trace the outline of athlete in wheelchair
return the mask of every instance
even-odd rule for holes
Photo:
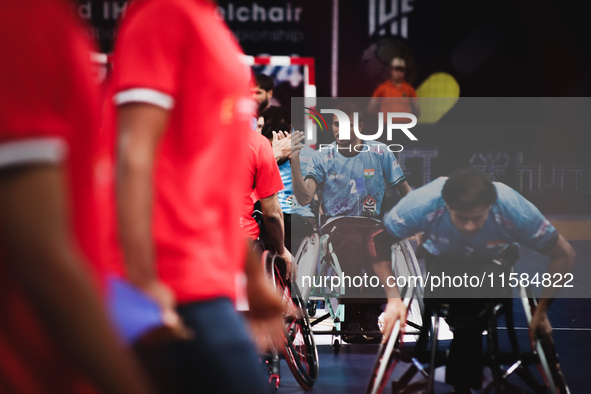
[[[296,255],[299,283],[306,301],[312,289],[303,282],[303,278],[310,278],[318,273],[322,276],[345,276],[374,275],[374,268],[367,253],[366,243],[370,235],[380,224],[380,214],[383,210],[384,198],[388,191],[404,196],[411,190],[395,157],[384,144],[374,141],[364,142],[350,129],[351,140],[339,139],[341,129],[336,116],[331,120],[335,141],[330,145],[323,145],[312,157],[307,169],[302,171],[297,146],[291,156],[293,186],[297,202],[302,205],[308,205],[316,194],[320,195],[320,202],[322,213],[318,231],[303,241]],[[381,288],[372,290],[369,286],[351,286],[347,289],[341,287],[335,292],[324,292],[325,298],[339,299],[346,303],[333,308],[332,303],[327,303],[335,323],[335,335],[343,331],[345,340],[379,342],[381,337],[377,323],[381,310],[380,305],[385,299]],[[363,117],[355,103],[345,102],[336,107],[353,119],[355,112],[359,118],[359,130],[363,131]],[[321,238],[326,247],[320,249]],[[335,352],[340,344],[337,337]]]
[[[532,248],[551,258],[547,274],[565,274],[571,271],[576,256],[573,249],[532,203],[504,184],[490,182],[485,174],[474,169],[456,171],[448,178],[440,178],[418,189],[399,202],[385,217],[385,231],[375,234],[372,243],[375,247],[372,252],[376,260],[385,261],[388,256],[387,245],[421,231],[425,233],[421,247],[427,261],[427,269],[432,281],[445,273],[450,276],[475,275],[479,277],[487,273],[496,279],[500,274],[512,272],[513,266],[518,257],[516,243]],[[392,391],[397,393],[423,392],[424,387],[409,385],[413,374],[420,372],[428,377],[426,392],[432,392],[435,366],[446,364],[446,382],[454,387],[455,392],[462,393],[481,388],[483,377],[482,369],[484,360],[491,368],[495,382],[485,389],[500,392],[546,392],[546,387],[538,385],[525,367],[530,364],[538,364],[542,370],[548,388],[552,393],[568,392],[553,347],[551,336],[552,328],[547,316],[547,309],[560,288],[544,287],[538,304],[531,288],[519,283],[520,296],[527,317],[533,354],[519,352],[512,316],[513,291],[504,284],[487,282],[484,290],[477,285],[460,288],[451,285],[442,290],[425,292],[425,313],[420,337],[412,355],[405,359],[413,364]],[[412,291],[397,297],[389,298],[384,320],[384,332],[390,335],[386,345],[382,346],[367,393],[382,392],[396,362],[404,358],[404,353],[400,351],[402,341],[398,334],[407,314],[408,301],[418,295]],[[496,334],[496,317],[504,312],[512,351],[506,361],[499,352]],[[447,357],[437,352],[438,317],[446,317],[454,335]],[[531,391],[513,385],[506,378],[516,371]],[[482,335],[487,330],[487,357],[483,358]],[[430,352],[425,352],[429,335],[432,339]],[[431,330],[431,315],[436,316]],[[393,273],[385,271],[384,278]],[[504,370],[501,364],[510,366]]]

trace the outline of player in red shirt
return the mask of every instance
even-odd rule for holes
[[[98,88],[90,60],[91,46],[84,37],[66,1],[22,0],[3,4],[0,20],[0,51],[3,55],[0,71],[0,323],[0,393],[86,393],[99,391],[111,393],[150,393],[127,351],[118,343],[99,298],[99,289],[103,284],[104,265],[102,240],[104,214],[97,198],[103,187],[100,175],[104,151],[98,129]]]
[[[262,213],[266,231],[276,251],[288,264],[291,260],[291,255],[284,244],[284,227],[283,216],[277,193],[284,188],[279,169],[276,163],[273,150],[267,138],[252,130],[247,130],[247,145],[248,149],[247,166],[249,172],[248,177],[248,188],[244,194],[244,210],[240,220],[241,226],[248,237],[253,240],[258,239],[260,231],[258,225],[252,215],[254,202],[260,201]]]
[[[246,188],[247,173],[245,144],[252,110],[250,94],[250,69],[240,62],[241,52],[231,33],[215,13],[215,3],[204,0],[138,0],[131,3],[122,22],[114,53],[113,76],[114,101],[117,106],[119,135],[118,194],[120,233],[130,280],[157,300],[172,318],[175,307],[182,320],[195,334],[190,344],[178,349],[177,360],[181,383],[192,392],[245,392],[260,393],[266,391],[266,380],[244,326],[232,303],[236,295],[235,275],[244,269],[246,242],[238,221],[242,210],[242,200],[235,195]],[[252,266],[247,266],[249,303],[256,312],[261,303],[274,302],[272,310],[279,310],[282,304],[268,285],[259,260]]]

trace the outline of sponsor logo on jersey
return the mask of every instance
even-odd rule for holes
[[[367,178],[372,178],[375,174],[375,169],[364,169],[364,177]]]
[[[363,206],[363,211],[369,213],[373,213],[376,211],[377,207],[375,199],[371,198],[373,197],[369,197],[364,201]]]
[[[344,174],[338,174],[334,171],[331,171],[328,177],[329,180],[341,180],[345,178]]]
[[[534,239],[538,239],[544,236],[548,231],[550,224],[551,223],[547,220],[544,220],[533,237]]]

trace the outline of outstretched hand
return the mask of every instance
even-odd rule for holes
[[[296,151],[298,151],[306,145],[301,143],[304,139],[304,132],[296,131],[291,134],[285,131],[278,131],[280,132],[273,131],[273,139],[272,144],[276,160],[280,161],[290,157]]]
[[[192,338],[194,334],[190,329],[185,326],[175,308],[176,304],[174,295],[168,286],[159,281],[155,281],[141,288],[150,297],[155,300],[161,309],[163,325],[152,333],[152,335],[148,334],[147,338],[151,338],[147,341],[154,342],[158,342],[176,339],[186,340]]]
[[[532,317],[530,335],[530,341],[531,345],[535,350],[536,342],[537,340],[543,337],[550,337],[552,333],[552,327],[548,318],[546,311],[543,310],[543,308],[538,307],[535,311]]]
[[[389,298],[386,308],[384,312],[384,323],[382,328],[382,332],[383,336],[382,343],[386,343],[391,333],[396,321],[400,321],[400,334],[403,335],[406,323],[406,319],[407,309],[403,302],[401,298]]]

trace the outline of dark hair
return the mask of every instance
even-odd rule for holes
[[[275,85],[273,78],[264,74],[257,74],[255,75],[256,85],[267,92],[274,89],[274,85]]]
[[[290,128],[288,124],[282,121],[278,120],[274,120],[266,123],[263,125],[261,133],[264,136],[269,139],[273,137],[272,131],[283,131],[290,132]]]
[[[274,106],[270,106],[262,112],[259,116],[260,117],[261,115],[264,119],[264,123],[280,121],[285,121],[284,110],[280,107]]]
[[[363,122],[364,118],[363,112],[362,112],[357,104],[353,102],[349,101],[343,101],[337,105],[336,109],[342,111],[348,115],[349,115],[351,122],[353,122],[353,115],[356,111],[358,114],[358,118],[359,122]]]
[[[445,183],[442,190],[442,196],[450,209],[457,211],[466,211],[481,205],[490,206],[497,200],[497,192],[494,184],[490,181],[485,173],[474,168],[468,168],[455,171],[450,176]]]

